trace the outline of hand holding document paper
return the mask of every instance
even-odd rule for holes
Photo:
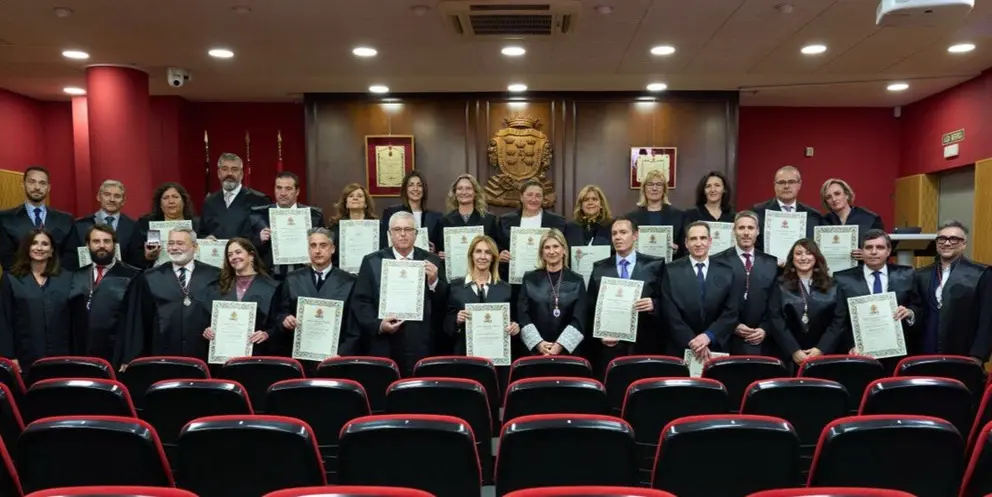
[[[907,352],[904,334],[901,321],[894,319],[898,306],[895,292],[884,293],[847,298],[847,302],[854,336],[855,348],[858,353],[879,359],[891,357],[905,356]]]
[[[250,335],[255,331],[257,302],[244,302],[215,300],[212,306],[211,327],[214,333],[214,339],[210,341],[208,357],[208,364],[223,364],[232,358],[250,356],[252,355],[253,345],[249,340]]]
[[[635,301],[641,297],[644,282],[639,280],[604,277],[601,281],[597,299],[594,318],[593,333],[593,338],[620,340],[630,342],[637,342],[638,313],[634,309]]]
[[[273,264],[277,265],[296,264],[305,264],[309,262],[309,258],[307,234],[312,227],[312,221],[310,208],[269,208],[269,218],[271,226],[271,236]]]
[[[338,350],[344,305],[344,301],[315,298],[298,297],[296,313],[297,325],[294,335],[292,358],[297,359],[319,361],[338,355]]]
[[[705,364],[697,358],[691,349],[685,349],[683,360],[689,369],[690,377],[697,378],[702,376],[703,371]],[[729,355],[728,353],[712,352],[710,354],[710,358],[724,357]]]
[[[506,329],[510,324],[510,303],[468,303],[465,308],[469,316],[465,323],[466,355],[471,356],[488,358],[497,366],[511,366],[511,337]]]
[[[381,269],[378,319],[393,318],[406,321],[423,321],[425,298],[426,276],[425,261],[407,260],[383,259]]]

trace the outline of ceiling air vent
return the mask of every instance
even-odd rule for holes
[[[578,15],[581,10],[581,2],[574,0],[553,0],[541,2],[517,0],[450,0],[439,3],[439,10],[450,18],[456,32],[462,36],[479,37],[520,37],[524,36],[551,37],[566,35],[574,32]]]

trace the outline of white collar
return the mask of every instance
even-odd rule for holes
[[[868,277],[873,276],[874,270],[870,269],[867,265],[863,265],[864,274]],[[878,270],[882,276],[888,276],[887,263]]]
[[[240,192],[242,188],[242,184],[239,183],[236,187],[229,192],[225,191],[224,192],[222,188],[222,191],[225,196],[229,193],[230,193],[232,199],[237,197],[237,196]]]
[[[410,260],[414,260],[415,251],[415,247],[413,248],[412,248],[408,255],[404,257],[394,248],[392,249],[394,257],[397,260],[406,259]]]
[[[745,251],[735,244],[735,249],[739,257],[741,257],[745,254],[747,254],[754,258],[755,249],[753,248],[749,251]]]
[[[194,258],[184,265],[179,265],[173,262],[172,265],[172,269],[175,274],[181,268],[187,269],[187,272],[191,273],[195,266],[195,258]]]
[[[466,287],[474,285],[475,283],[474,279],[472,274],[471,273],[465,276],[465,285]],[[493,276],[494,275],[490,274],[488,282],[487,282],[483,284],[487,286],[493,284]]]
[[[333,266],[334,265],[330,264],[324,269],[325,270],[319,271],[312,265],[311,266],[312,271],[313,271],[320,274],[325,277],[327,276],[333,267]]]
[[[692,267],[696,267],[696,265],[700,263],[704,264],[704,267],[708,267],[710,261],[708,256],[703,260],[698,260],[691,256],[689,256],[689,259]]]
[[[797,211],[798,202],[794,201],[790,204],[785,203],[778,199],[776,199],[780,208],[784,210],[785,207],[789,207],[793,209],[793,211]]]

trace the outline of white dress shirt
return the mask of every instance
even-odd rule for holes
[[[870,269],[867,265],[863,265],[863,271],[866,283],[870,293],[873,293],[874,284],[875,278],[874,274],[875,270]],[[888,278],[887,265],[883,265],[879,270],[880,274],[881,284],[883,293],[888,291]]]
[[[623,260],[627,260],[628,262],[627,268],[628,278],[632,276],[636,262],[636,251],[632,251],[627,257],[623,257],[618,254],[616,256],[615,262],[616,270],[618,275],[622,274],[622,267],[620,263]]]
[[[703,260],[698,260],[691,256],[690,257],[690,261],[692,268],[693,274],[697,274],[698,270],[697,264],[701,263],[704,265],[702,271],[704,279],[708,276],[708,270],[710,263],[709,257]]]
[[[528,217],[522,216],[520,222],[520,228],[542,228],[543,210],[541,210],[537,215]]]
[[[735,245],[735,249],[738,256],[745,268],[747,267],[748,258],[744,257],[744,254],[748,254],[750,257],[750,261],[753,269],[753,265],[756,259],[755,257],[755,253],[753,249],[750,252],[742,250],[740,247]]]
[[[230,205],[240,192],[242,188],[242,184],[238,184],[235,188],[230,191],[223,191],[225,203],[228,208]]]
[[[780,200],[777,200],[781,211],[786,212],[798,212],[797,207],[797,201],[790,204],[785,203]]]
[[[179,274],[179,268],[186,268],[185,281],[180,282],[184,285],[188,283],[191,279],[192,274],[194,270],[195,264],[195,259],[191,259],[189,262],[184,265],[181,265],[173,263],[173,272],[178,280]]]

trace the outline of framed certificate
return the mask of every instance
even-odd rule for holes
[[[763,229],[763,252],[775,256],[780,264],[786,262],[789,252],[796,241],[806,237],[807,212],[787,212],[771,210],[766,210]]]
[[[352,273],[358,274],[363,258],[367,255],[380,249],[380,220],[340,220],[339,225],[339,238],[338,242],[339,258],[339,265],[342,270]]]
[[[153,221],[149,222],[149,241],[151,241],[152,232],[157,232],[158,240],[163,247],[154,265],[157,266],[169,261],[168,251],[164,248],[168,241],[170,232],[174,229],[181,228],[192,229],[192,220],[180,220],[178,221]]]
[[[210,341],[208,356],[208,363],[215,364],[222,364],[233,358],[251,356],[253,351],[253,344],[249,341],[249,337],[255,330],[257,306],[257,302],[243,302],[215,300],[212,305],[211,326],[214,333],[214,339]]]
[[[414,153],[414,137],[410,135],[366,135],[365,140],[366,148],[365,152],[367,179],[367,190],[372,197],[393,196],[400,196],[403,177],[415,168]]]
[[[81,246],[77,248],[77,254],[79,263],[79,267],[84,267],[92,263],[90,251],[88,246]],[[122,260],[120,244],[115,244],[115,260]]]
[[[226,256],[225,248],[229,240],[198,239],[197,242],[198,248],[195,257],[196,260],[222,269]]]
[[[506,329],[510,323],[510,303],[467,303],[465,309],[470,314],[465,324],[466,355],[471,356],[488,358],[497,366],[511,366],[511,338]]]
[[[269,215],[273,261],[274,265],[304,264],[309,263],[309,258],[307,234],[312,227],[312,221],[310,207],[305,208],[269,208]]]
[[[856,350],[860,354],[870,356],[878,359],[903,356],[907,355],[907,351],[902,322],[894,319],[898,306],[896,294],[892,292],[847,298],[847,301]]]
[[[638,251],[664,259],[666,263],[671,262],[673,256],[674,230],[673,226],[641,225],[638,230],[639,234],[635,249]]]
[[[468,253],[471,242],[476,237],[484,234],[484,226],[467,226],[465,227],[445,227],[443,230],[445,253],[445,258],[444,262],[446,278],[449,282],[458,277],[462,277],[468,275],[469,271],[468,262]],[[497,253],[495,257],[499,257]]]
[[[717,254],[734,246],[734,230],[733,232],[734,223],[722,222],[706,222],[710,230],[711,244],[709,254]]]
[[[296,315],[297,325],[294,334],[292,358],[301,360],[320,361],[338,355],[338,350],[344,305],[344,301],[304,297],[298,297]]]
[[[826,261],[830,276],[835,272],[854,267],[858,262],[851,257],[851,252],[859,247],[859,225],[844,225],[842,226],[814,226],[814,239]]]
[[[643,178],[650,172],[656,170],[660,171],[668,181],[668,190],[676,189],[677,165],[677,147],[657,147],[643,146],[641,147],[631,147],[630,152],[630,189],[640,189]]]
[[[638,312],[634,312],[634,302],[641,297],[644,282],[639,280],[604,277],[601,281],[596,303],[593,326],[593,337],[603,339],[613,339],[631,342],[637,342]]]
[[[536,269],[540,254],[539,242],[544,233],[549,232],[551,228],[531,228],[511,227],[510,244],[511,258],[509,264],[509,284],[521,284],[524,273]]]
[[[384,319],[390,317],[401,320],[422,321],[424,313],[426,280],[425,261],[407,260],[383,259],[381,267],[378,319]]]
[[[582,245],[584,246],[571,247],[571,269],[582,276],[587,287],[593,268],[593,264],[600,260],[610,257],[612,245]]]

